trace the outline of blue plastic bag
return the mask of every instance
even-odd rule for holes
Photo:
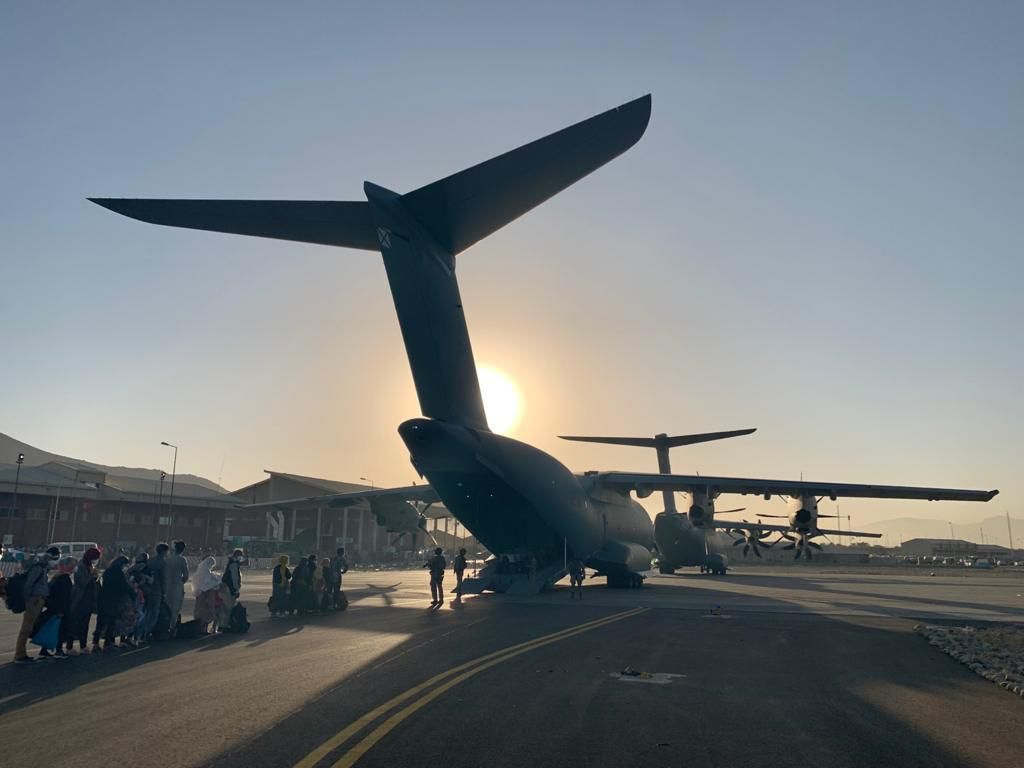
[[[59,639],[59,630],[61,621],[61,617],[57,616],[53,616],[39,629],[31,639],[32,643],[39,646],[44,649],[52,651],[57,648]]]

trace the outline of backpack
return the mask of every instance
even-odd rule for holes
[[[40,567],[39,562],[34,562],[29,568],[16,574],[9,579],[6,584],[5,604],[9,610],[16,614],[23,613],[26,609],[25,588],[28,577],[36,568]]]
[[[226,631],[230,633],[244,634],[248,631],[251,625],[247,617],[247,612],[244,606],[240,603],[236,603],[236,605],[232,608],[229,619],[229,625]]]
[[[26,604],[24,596],[24,590],[28,572],[23,571],[16,574],[8,579],[6,587],[5,603],[7,608],[12,612],[16,614],[23,613],[26,608]]]

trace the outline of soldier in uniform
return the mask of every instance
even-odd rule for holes
[[[467,564],[466,556],[467,552],[466,548],[461,548],[453,561],[453,570],[456,580],[456,595],[455,602],[461,602],[462,594],[462,586],[464,574]]]
[[[434,555],[423,566],[429,569],[430,577],[430,584],[432,599],[431,606],[439,606],[443,604],[443,579],[447,565],[446,559],[444,558],[441,547],[437,547],[434,551]]]

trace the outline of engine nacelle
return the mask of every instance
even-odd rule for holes
[[[806,495],[798,497],[792,497],[787,504],[787,509],[790,526],[795,530],[802,533],[810,532],[817,529],[818,501],[814,495]]]
[[[714,497],[705,491],[694,491],[683,495],[686,502],[688,517],[692,525],[699,528],[703,528],[714,520]]]

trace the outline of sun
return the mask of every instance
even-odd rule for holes
[[[496,368],[484,365],[477,369],[485,411],[490,428],[497,433],[506,434],[514,430],[521,421],[523,409],[523,400],[518,386],[508,375]]]

